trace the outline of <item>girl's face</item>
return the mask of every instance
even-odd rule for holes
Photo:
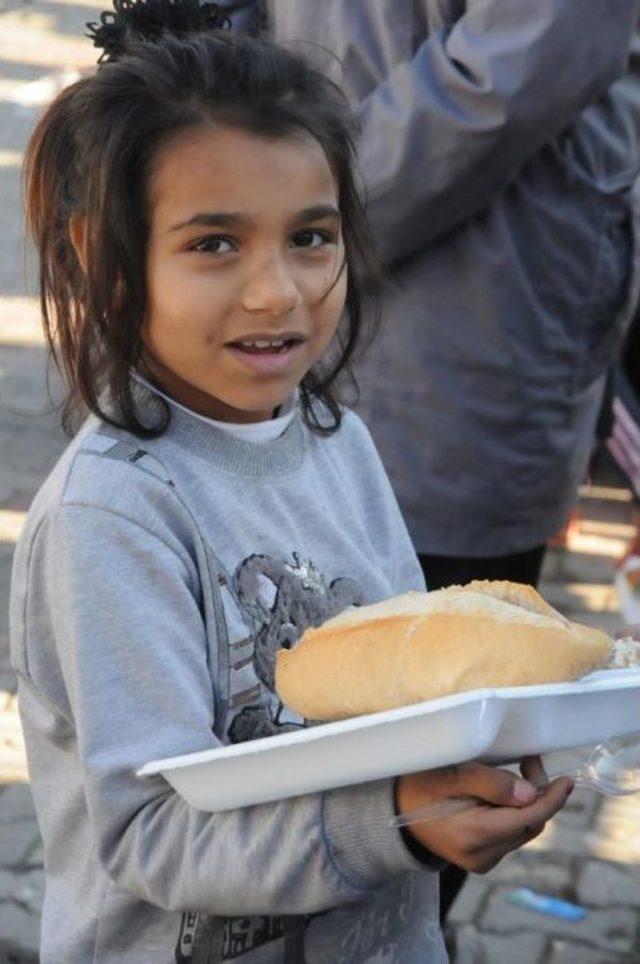
[[[325,351],[340,319],[347,293],[337,185],[321,147],[312,138],[289,137],[271,140],[237,129],[215,126],[193,129],[159,150],[150,179],[150,231],[147,266],[149,310],[142,330],[144,367],[175,400],[208,417],[231,422],[250,422],[268,419]]]

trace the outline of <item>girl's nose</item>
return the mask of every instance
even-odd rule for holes
[[[300,291],[286,264],[280,259],[274,258],[262,264],[250,277],[244,287],[242,300],[245,310],[253,312],[262,312],[276,316],[282,316],[287,314],[300,304],[301,298]]]

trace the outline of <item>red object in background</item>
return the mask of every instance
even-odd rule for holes
[[[616,463],[627,479],[636,497],[640,499],[640,411],[635,408],[631,395],[630,385],[627,394],[615,394],[612,405],[613,423],[611,435],[607,441],[607,446]]]

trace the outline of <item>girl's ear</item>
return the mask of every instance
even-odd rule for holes
[[[79,262],[85,274],[87,267],[86,246],[86,230],[87,222],[85,214],[74,214],[69,220],[69,236]]]

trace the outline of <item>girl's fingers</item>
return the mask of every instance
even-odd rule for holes
[[[450,795],[475,797],[482,801],[503,807],[520,807],[531,803],[537,796],[537,788],[527,780],[520,779],[516,774],[509,771],[472,762],[455,768],[456,774],[449,789]]]
[[[478,813],[477,820],[478,848],[485,846],[499,848],[502,843],[512,842],[508,849],[513,849],[538,835],[548,820],[563,807],[573,788],[573,783],[568,777],[561,777],[548,784],[532,804],[519,808],[511,807],[497,808]]]
[[[527,756],[521,760],[520,768],[523,778],[539,789],[546,787],[549,781],[540,756]]]

